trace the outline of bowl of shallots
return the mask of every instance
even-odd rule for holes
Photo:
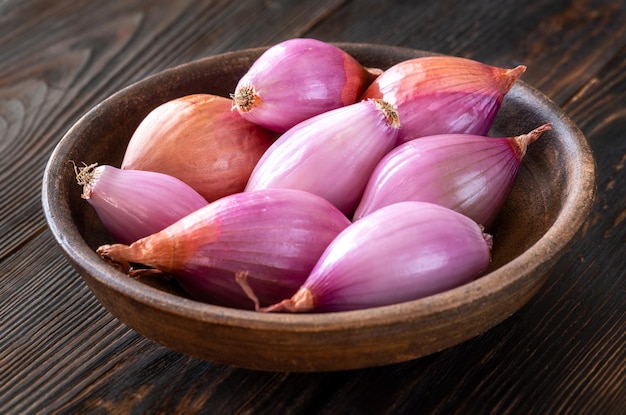
[[[501,67],[469,59],[386,45],[328,43],[312,39],[293,39],[270,46],[215,55],[165,70],[133,84],[106,99],[85,114],[64,135],[48,161],[43,180],[43,208],[51,230],[66,257],[102,305],[116,318],[146,337],[176,351],[212,362],[257,370],[306,372],[353,369],[397,363],[435,353],[480,335],[509,317],[540,291],[553,266],[572,243],[590,211],[596,191],[595,161],[584,135],[557,105],[523,80],[525,65]]]

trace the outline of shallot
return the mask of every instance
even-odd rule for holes
[[[430,202],[442,205],[464,214],[485,227],[489,227],[492,223],[510,192],[528,146],[552,127],[548,122],[524,135],[498,138],[467,134],[445,134],[425,137],[407,142],[395,148],[382,159],[372,174],[354,216],[355,221],[384,206],[407,200]]]
[[[365,89],[377,75],[365,68],[349,54],[334,45],[314,39],[298,38],[288,40],[272,46],[256,60],[245,75],[240,79],[232,96],[235,108],[245,118],[276,132],[284,132],[298,123],[318,114],[357,102]]]
[[[259,299],[260,303],[270,304],[293,294],[306,278],[324,250],[337,235],[350,224],[348,218],[323,198],[304,191],[285,189],[267,189],[253,192],[244,192],[226,196],[190,214],[163,230],[127,245],[119,244],[101,246],[96,250],[102,257],[128,267],[128,263],[138,263],[171,274],[192,297],[201,301],[233,307],[250,308],[251,303],[237,280],[244,277]]]
[[[358,203],[369,176],[382,157],[393,148],[400,124],[395,109],[382,100],[366,100],[321,114],[296,125],[277,139],[262,157],[252,172],[245,191],[267,188],[291,188],[305,190],[326,198],[348,216],[352,214]]]
[[[231,101],[227,98],[209,94],[193,94],[169,101],[152,110],[142,121],[132,136],[126,150],[121,167],[125,169],[156,171],[176,177],[188,184],[210,202],[226,195],[243,191],[250,174],[260,158],[274,140],[274,133],[244,119],[236,112],[231,111]]]
[[[378,76],[363,94],[363,98],[378,98],[383,99],[396,106],[403,125],[398,137],[398,144],[415,138],[437,134],[460,133],[483,135],[487,134],[506,94],[526,69],[522,64],[510,70],[492,66],[470,59],[447,56],[426,56],[403,61],[391,67]]]
[[[207,205],[207,201],[191,187],[178,179],[162,173],[136,170],[122,170],[113,166],[92,164],[81,168],[75,168],[77,181],[83,188],[82,196],[94,209],[108,233],[119,243],[129,243],[162,230],[188,214]]]
[[[334,239],[324,252],[307,279],[293,296],[268,307],[256,307],[260,311],[313,312],[346,311],[393,304],[429,296],[467,283],[484,274],[490,264],[491,236],[484,233],[481,227],[469,218],[445,207],[429,203],[408,201],[386,206],[358,221],[354,222]]]

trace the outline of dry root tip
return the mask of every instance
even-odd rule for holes
[[[295,312],[295,306],[292,299],[285,299],[280,302],[267,307],[259,308],[258,307],[257,311],[262,312]]]
[[[96,251],[102,258],[106,259],[110,259],[110,254],[111,248],[115,245],[105,244],[107,245],[102,245],[96,249]]]
[[[365,85],[364,90],[379,77],[384,71],[384,70],[380,68],[368,67],[364,67],[365,75]]]
[[[504,75],[504,80],[502,86],[502,92],[505,94],[511,89],[513,85],[522,75],[526,71],[527,67],[524,65],[519,65],[516,67],[511,69],[505,70]]]
[[[124,244],[117,243],[115,244],[109,244],[103,245],[97,248],[96,251],[102,258],[113,262],[120,263],[140,262],[135,254],[136,249],[136,245],[129,246]]]
[[[73,165],[76,178],[78,184],[83,186],[90,183],[93,177],[95,169],[99,164],[95,163],[88,165],[83,162],[83,167],[78,167],[72,160],[71,162]]]
[[[490,234],[483,232],[483,238],[488,247],[490,251],[493,249],[493,236]]]
[[[366,67],[365,68],[366,72],[367,72],[373,76],[373,77],[377,77],[381,75],[384,71],[382,68]]]
[[[96,251],[103,259],[113,265],[121,271],[125,273],[130,274],[132,267],[128,261],[116,258],[112,258],[111,251],[116,251],[116,247],[121,246],[118,244],[112,245],[106,244],[108,245],[103,245],[97,248]]]
[[[149,277],[153,277],[155,276],[161,279],[167,281],[175,279],[171,274],[166,273],[158,269],[150,268],[142,269],[144,268],[133,269],[135,268],[130,268],[127,272],[128,275],[134,279],[139,279]]]
[[[240,286],[248,298],[254,303],[255,309],[257,312],[261,309],[259,300],[251,286],[249,284],[247,280],[249,273],[246,271],[235,272],[235,280]]]
[[[535,141],[546,131],[551,130],[551,123],[547,123],[540,126],[526,134],[523,134],[514,138],[513,142],[514,144],[514,149],[517,157],[520,160],[525,156],[528,146]]]
[[[248,112],[252,110],[255,106],[260,106],[262,102],[261,99],[252,86],[241,86],[236,89],[235,94],[230,94],[231,98],[234,102],[233,107],[237,109],[241,112]]]
[[[550,123],[545,123],[528,133],[527,135],[534,136],[534,139],[537,139],[543,132],[551,130],[552,124]]]
[[[96,175],[96,169],[99,164],[95,163],[88,165],[83,162],[83,166],[79,167],[72,161],[70,161],[73,165],[75,175],[78,185],[83,186],[83,192],[80,196],[84,199],[89,199],[91,192],[91,185]]]
[[[395,106],[382,99],[372,99],[375,103],[378,110],[382,112],[385,117],[387,122],[390,126],[394,128],[399,129],[401,125],[398,112]]]
[[[280,302],[270,306],[258,309],[257,311],[266,312],[308,312],[313,310],[314,306],[314,300],[312,292],[307,288],[301,288],[289,299],[285,299]]]

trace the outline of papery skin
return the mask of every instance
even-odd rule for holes
[[[233,95],[235,107],[243,117],[276,132],[282,133],[302,121],[327,111],[357,102],[365,89],[375,77],[350,55],[336,46],[319,40],[304,38],[297,38],[282,42],[271,47],[256,60],[245,75],[240,79]],[[244,88],[249,88],[255,97],[249,109],[246,105],[240,105],[238,97]]]
[[[162,230],[187,215],[207,205],[207,201],[191,187],[178,179],[162,173],[136,170],[122,170],[110,165],[94,166],[88,170],[83,169],[81,178],[83,187],[82,197],[93,207],[108,233],[119,243],[129,243]]]
[[[492,224],[509,194],[515,180],[528,145],[536,140],[545,131],[550,129],[550,125],[546,124],[528,133],[515,137],[490,137],[467,134],[445,134],[425,137],[407,142],[393,149],[382,159],[373,172],[354,215],[355,221],[384,206],[407,200],[436,203],[462,213],[487,228]]]
[[[243,191],[251,172],[262,155],[274,141],[274,134],[268,130],[244,119],[232,108],[230,99],[210,94],[193,94],[169,101],[152,110],[142,121],[131,138],[126,150],[121,167],[125,169],[156,171],[176,177],[188,184],[210,202],[227,195]]]
[[[483,275],[488,268],[490,262],[491,236],[483,233],[481,227],[465,216],[441,206],[423,202],[408,201],[387,206],[352,224],[337,236],[324,252],[308,278],[293,297],[259,311],[322,312],[354,310],[387,305],[413,300],[445,291],[469,282]]]
[[[268,188],[290,188],[308,191],[327,199],[348,216],[351,216],[359,201],[369,176],[382,157],[393,148],[398,132],[398,120],[388,118],[389,114],[383,110],[391,110],[391,117],[396,116],[394,108],[385,108],[383,103],[373,100],[367,100],[320,114],[295,126],[278,138],[262,157],[253,171],[246,187],[246,191]]]
[[[380,98],[396,106],[402,123],[402,128],[398,136],[398,145],[402,143],[416,138],[438,134],[459,133],[486,135],[491,127],[505,95],[525,70],[525,66],[521,65],[512,69],[497,68],[471,59],[447,56],[426,56],[403,61],[389,68],[376,78],[364,93],[362,98]]]
[[[310,193],[288,189],[268,189],[254,192],[239,193],[224,197],[189,215],[160,232],[137,241],[129,245],[106,245],[98,248],[98,253],[109,260],[123,264],[131,262],[146,265],[174,275],[182,287],[197,300],[226,306],[250,309],[255,305],[236,281],[238,275],[244,275],[261,304],[270,304],[293,294],[306,278],[326,247],[351,221],[327,201]]]

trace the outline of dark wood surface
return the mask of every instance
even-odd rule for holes
[[[354,414],[401,413],[622,414],[626,406],[626,5],[623,0],[515,1],[344,1],[340,0],[192,1],[32,1],[4,0],[0,4],[0,414],[45,413],[208,413],[329,413]],[[595,206],[569,252],[557,263],[542,291],[517,313],[489,331],[456,347],[416,360],[388,366],[350,371],[304,374],[256,372],[201,361],[167,349],[143,337],[116,320],[100,304],[64,258],[47,228],[40,204],[41,178],[47,159],[60,138],[80,116],[104,98],[135,81],[172,66],[217,53],[271,44],[294,37],[313,37],[327,41],[381,43],[468,57],[498,66],[528,65],[523,80],[544,92],[567,112],[588,138],[598,165],[598,191]]]

